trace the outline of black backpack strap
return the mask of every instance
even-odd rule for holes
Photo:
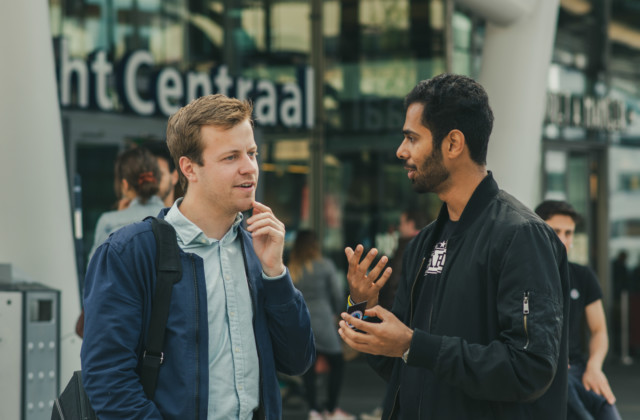
[[[152,229],[156,240],[156,269],[157,277],[155,294],[153,300],[146,348],[144,353],[141,374],[141,382],[146,395],[150,400],[154,397],[159,369],[164,360],[163,347],[166,325],[169,313],[170,304],[173,284],[179,281],[183,275],[175,229],[167,222],[156,218],[151,218]]]

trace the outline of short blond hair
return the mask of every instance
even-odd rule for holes
[[[252,116],[253,107],[251,102],[228,97],[220,94],[202,96],[185,106],[169,118],[167,129],[167,145],[178,170],[180,183],[185,193],[188,186],[188,181],[180,169],[179,160],[183,155],[192,161],[203,166],[202,154],[203,146],[201,139],[201,127],[209,125],[228,130],[247,120],[253,125]]]

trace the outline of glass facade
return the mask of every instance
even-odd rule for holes
[[[637,117],[640,104],[640,4],[634,1],[614,0],[607,2],[592,0],[571,1],[562,0],[552,63],[549,72],[547,105],[543,133],[543,181],[545,198],[569,200],[583,216],[583,222],[578,224],[574,247],[569,256],[571,260],[591,266],[597,271],[605,297],[604,301],[611,327],[611,345],[614,354],[621,351],[620,291],[624,288],[631,290],[631,300],[640,289],[640,253],[640,132],[640,122]],[[625,252],[627,277],[623,280],[613,275],[612,262]],[[628,314],[631,328],[640,324],[637,312]],[[640,338],[632,336],[632,349],[640,350]]]
[[[150,140],[163,140],[167,117],[199,95],[218,92],[241,98],[250,98],[254,104],[261,173],[258,198],[271,207],[286,226],[289,240],[301,226],[322,230],[325,250],[342,267],[344,245],[380,246],[392,255],[395,226],[404,207],[421,205],[433,219],[440,205],[436,196],[415,196],[395,151],[402,138],[401,131],[404,120],[402,98],[419,81],[446,70],[446,0],[331,0],[325,1],[263,0],[49,0],[70,185],[81,187],[85,256],[93,241],[93,229],[100,214],[114,206],[112,163],[118,151],[132,144]],[[472,64],[466,50],[470,38],[470,20],[460,15],[457,46],[464,73]]]
[[[610,202],[611,240],[610,245],[611,256],[615,257],[621,252],[627,252],[629,270],[640,266],[640,232],[638,228],[640,221],[640,121],[638,117],[640,113],[640,3],[629,1],[614,1],[612,5],[612,18],[608,28],[610,43],[609,79],[611,95],[625,104],[625,125],[623,130],[612,133],[611,141],[613,145],[610,151],[610,187],[611,191]],[[640,278],[636,278],[635,282],[640,285]],[[635,276],[639,276],[637,270]]]

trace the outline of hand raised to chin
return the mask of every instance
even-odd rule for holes
[[[283,255],[285,232],[284,224],[277,219],[270,208],[260,202],[253,201],[253,214],[247,221],[247,230],[252,234],[254,250],[260,261],[264,272],[267,276],[276,277],[280,275],[284,272],[285,268],[283,261]]]

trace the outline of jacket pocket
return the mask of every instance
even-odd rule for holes
[[[526,290],[520,296],[520,304],[518,310],[523,332],[523,340],[522,349],[537,354],[558,357],[562,333],[563,317],[562,308],[559,302],[534,290]]]

